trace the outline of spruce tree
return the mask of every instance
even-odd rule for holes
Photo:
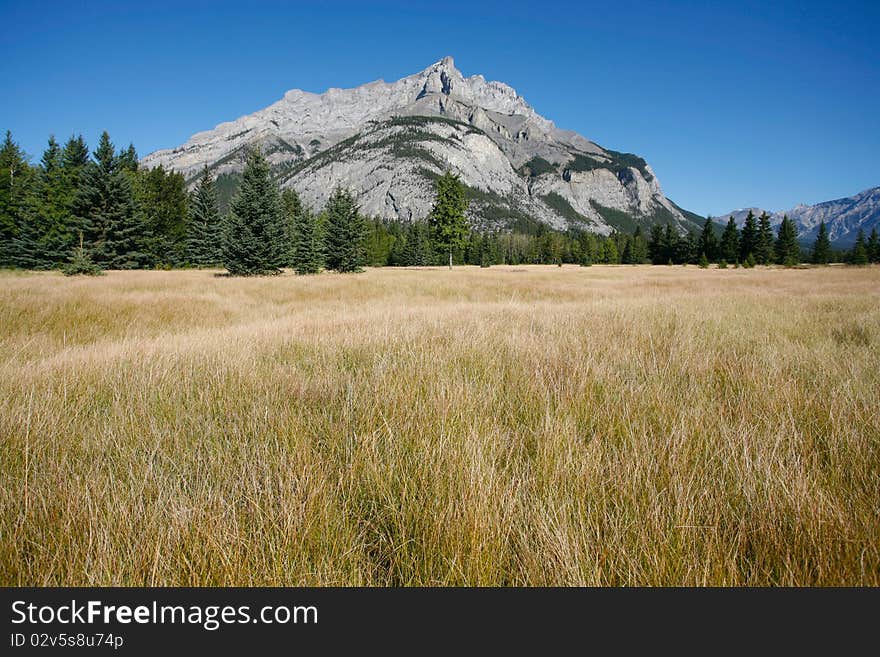
[[[433,239],[438,249],[448,254],[448,266],[452,270],[453,251],[462,245],[468,233],[465,214],[468,207],[468,202],[465,195],[465,189],[458,176],[447,171],[436,180],[436,199],[429,216]]]
[[[147,266],[150,260],[145,248],[149,237],[146,226],[135,202],[129,177],[121,168],[108,134],[104,132],[94,153],[95,161],[85,167],[78,192],[77,207],[81,214],[79,218],[86,240],[91,246],[90,256],[96,264],[104,268],[127,269]]]
[[[762,212],[759,222],[758,235],[754,253],[757,264],[767,265],[772,263],[774,259],[774,236],[769,217],[766,212]]]
[[[216,191],[213,179],[205,165],[198,183],[190,198],[188,223],[186,229],[186,260],[188,264],[199,266],[219,266],[223,263],[224,224],[218,209]]]
[[[50,267],[60,265],[69,259],[75,244],[76,229],[72,215],[72,196],[75,190],[64,167],[64,158],[62,150],[54,138],[50,136],[47,148],[43,154],[34,190],[36,210],[39,214],[41,226],[40,249],[44,266]]]
[[[759,235],[758,230],[757,221],[752,211],[750,209],[744,223],[739,242],[739,260],[743,263],[747,261],[750,255],[754,255],[757,248]]]
[[[343,273],[361,271],[365,260],[364,243],[366,225],[350,191],[337,187],[331,195],[326,207],[327,219],[327,229],[325,239],[326,263],[328,268]]]
[[[880,262],[880,239],[878,239],[878,232],[876,227],[873,227],[868,242],[868,258],[871,263],[876,263]]]
[[[709,216],[705,222],[698,241],[698,252],[706,257],[707,261],[713,261],[717,258],[718,246],[717,239],[715,233],[715,228],[714,223]]]
[[[797,233],[793,222],[785,215],[780,225],[777,239],[775,245],[775,255],[777,263],[787,266],[792,266],[797,265],[800,261],[800,252],[799,245],[797,241]]]
[[[77,242],[76,235],[84,230],[81,219],[87,214],[87,210],[81,205],[85,200],[85,196],[80,192],[86,168],[91,164],[90,155],[87,144],[81,135],[69,138],[62,151],[61,162],[63,185],[64,205],[68,214],[71,225],[71,242],[68,247],[71,253]],[[70,257],[68,252],[65,256],[65,260]]]
[[[130,143],[127,149],[119,153],[119,166],[121,170],[132,172],[138,171],[138,157],[134,145]]]
[[[863,230],[859,229],[853,248],[850,255],[850,264],[857,265],[865,265],[869,262],[867,246]]]
[[[101,270],[92,260],[83,246],[83,242],[82,233],[80,232],[79,237],[80,239],[79,246],[74,249],[69,263],[65,265],[62,271],[66,275],[70,276],[77,275],[90,275],[94,276],[103,274]]]
[[[825,222],[821,221],[813,248],[812,257],[812,263],[821,265],[828,264],[831,256],[831,247]]]
[[[678,260],[681,249],[681,239],[677,231],[667,222],[663,235],[661,246],[661,263],[666,264],[675,264]]]
[[[402,258],[407,266],[423,266],[428,264],[429,257],[424,228],[422,223],[417,221],[413,221],[408,225],[404,244]]]
[[[648,243],[648,256],[652,263],[656,265],[665,263],[664,256],[665,244],[663,227],[658,224],[654,224],[651,228],[650,237]]]
[[[224,265],[232,276],[271,275],[278,274],[288,252],[286,241],[289,234],[282,212],[278,187],[271,177],[269,163],[258,150],[254,149],[248,155],[239,189],[231,204],[227,230],[224,236]]]
[[[294,188],[288,188],[281,191],[281,206],[288,232],[287,241],[288,254],[286,264],[296,269],[296,264],[294,261],[296,235],[295,234],[297,219],[304,208],[299,195]]]
[[[320,272],[323,265],[324,256],[323,251],[324,245],[317,216],[308,208],[301,205],[294,218],[293,229],[293,246],[292,265],[298,275],[316,274]]]
[[[731,215],[722,235],[720,245],[720,257],[728,263],[733,263],[739,261],[740,246],[739,233],[734,219]]]
[[[11,132],[7,131],[6,136],[0,151],[0,267],[16,265],[14,252],[16,247],[14,242],[18,235],[18,227],[25,220],[24,216],[26,208],[28,187],[25,183],[30,169],[25,155],[17,143],[13,141]]]
[[[154,168],[135,172],[127,168],[119,167],[134,183],[135,196],[149,235],[147,246],[151,262],[165,266],[180,266],[186,263],[188,202],[189,197],[183,175],[160,166]]]

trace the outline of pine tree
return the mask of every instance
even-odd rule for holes
[[[868,258],[871,263],[876,263],[880,262],[880,239],[878,239],[878,232],[876,227],[873,227],[868,242]]]
[[[825,222],[821,221],[813,248],[812,257],[812,263],[821,265],[828,264],[831,256],[831,247]]]
[[[286,242],[289,235],[280,205],[280,197],[278,187],[272,179],[268,162],[258,150],[254,149],[248,155],[239,189],[231,204],[228,226],[224,236],[224,264],[231,275],[277,275],[288,253]]]
[[[754,255],[758,245],[758,240],[759,236],[757,222],[753,213],[750,209],[743,226],[739,241],[739,260],[744,263],[748,259],[750,255]]]
[[[700,254],[705,255],[707,261],[713,261],[717,258],[718,246],[717,239],[715,233],[715,226],[710,217],[705,220],[698,242],[698,250]]]
[[[366,226],[352,195],[348,190],[336,188],[328,201],[326,209],[327,217],[327,229],[325,237],[326,264],[328,268],[343,273],[361,271],[365,261],[364,242]]]
[[[462,245],[468,233],[467,225],[465,216],[468,206],[464,188],[458,176],[448,171],[436,180],[436,199],[429,216],[434,241],[438,249],[448,254],[448,267],[452,270],[453,251]]]
[[[863,230],[859,229],[853,249],[850,255],[850,264],[857,265],[865,265],[869,262],[867,246]]]
[[[762,212],[759,222],[758,235],[754,253],[757,264],[767,265],[772,263],[774,259],[774,236],[769,217],[766,212]]]
[[[309,209],[301,205],[294,218],[293,231],[293,248],[292,265],[298,275],[316,274],[320,272],[323,264],[324,256],[323,249],[324,245],[317,216]]]
[[[218,209],[216,191],[213,179],[205,166],[196,188],[191,195],[189,205],[189,216],[186,231],[186,260],[189,264],[197,266],[219,266],[223,263],[224,225]]]
[[[120,167],[108,134],[104,132],[94,153],[95,161],[85,167],[81,181],[76,206],[81,214],[79,218],[87,242],[91,244],[90,256],[98,266],[107,268],[126,269],[148,266],[149,261],[146,246],[149,235],[143,219],[135,203],[129,177]]]
[[[739,241],[739,232],[733,217],[731,216],[725,228],[721,238],[720,247],[720,257],[728,263],[738,262],[740,249]]]
[[[777,239],[775,245],[775,255],[777,263],[787,266],[792,266],[797,265],[800,261],[800,252],[799,245],[797,241],[797,233],[793,222],[785,215],[780,225]]]

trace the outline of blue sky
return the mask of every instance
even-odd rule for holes
[[[181,144],[193,133],[264,107],[293,87],[320,93],[330,86],[349,87],[380,78],[390,81],[418,71],[448,54],[466,76],[477,73],[512,84],[542,115],[609,148],[643,155],[655,170],[669,198],[703,216],[753,204],[774,210],[846,196],[880,183],[880,2],[516,2],[309,2],[86,2],[0,1],[0,80],[3,92],[0,122],[37,160],[51,132],[61,139],[81,131],[92,145],[104,128],[118,144],[134,142],[140,154]]]

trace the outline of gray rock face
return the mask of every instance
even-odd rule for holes
[[[485,80],[480,74],[465,78],[449,56],[416,74],[391,83],[375,81],[353,89],[331,89],[320,95],[292,89],[270,107],[195,135],[180,147],[155,152],[143,158],[142,166],[173,168],[193,180],[205,165],[216,174],[240,172],[246,148],[259,146],[269,159],[282,187],[295,187],[306,203],[319,210],[337,184],[353,190],[365,214],[409,220],[426,216],[433,201],[432,179],[447,169],[457,173],[470,189],[472,221],[500,227],[520,219],[540,220],[560,229],[575,225],[606,234],[614,228],[668,221],[682,229],[694,224],[665,197],[653,171],[641,158],[605,149],[575,133],[562,130],[536,112],[516,91],[504,83]]]
[[[820,224],[824,221],[828,230],[830,240],[842,246],[850,245],[855,241],[858,231],[862,229],[867,237],[873,228],[880,230],[880,187],[875,187],[850,197],[828,201],[812,205],[800,204],[789,210],[769,213],[772,225],[778,225],[786,214],[794,222],[801,240],[814,240]],[[736,223],[741,226],[744,222],[750,208],[732,211],[722,216],[717,220],[725,220],[732,215]],[[756,217],[765,211],[760,208],[751,208]]]

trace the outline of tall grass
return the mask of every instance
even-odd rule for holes
[[[880,585],[880,269],[719,270],[673,267],[497,267],[490,269],[371,270],[363,275],[229,279],[203,272],[113,272],[99,279],[68,279],[52,273],[0,277],[0,585],[626,585]]]

